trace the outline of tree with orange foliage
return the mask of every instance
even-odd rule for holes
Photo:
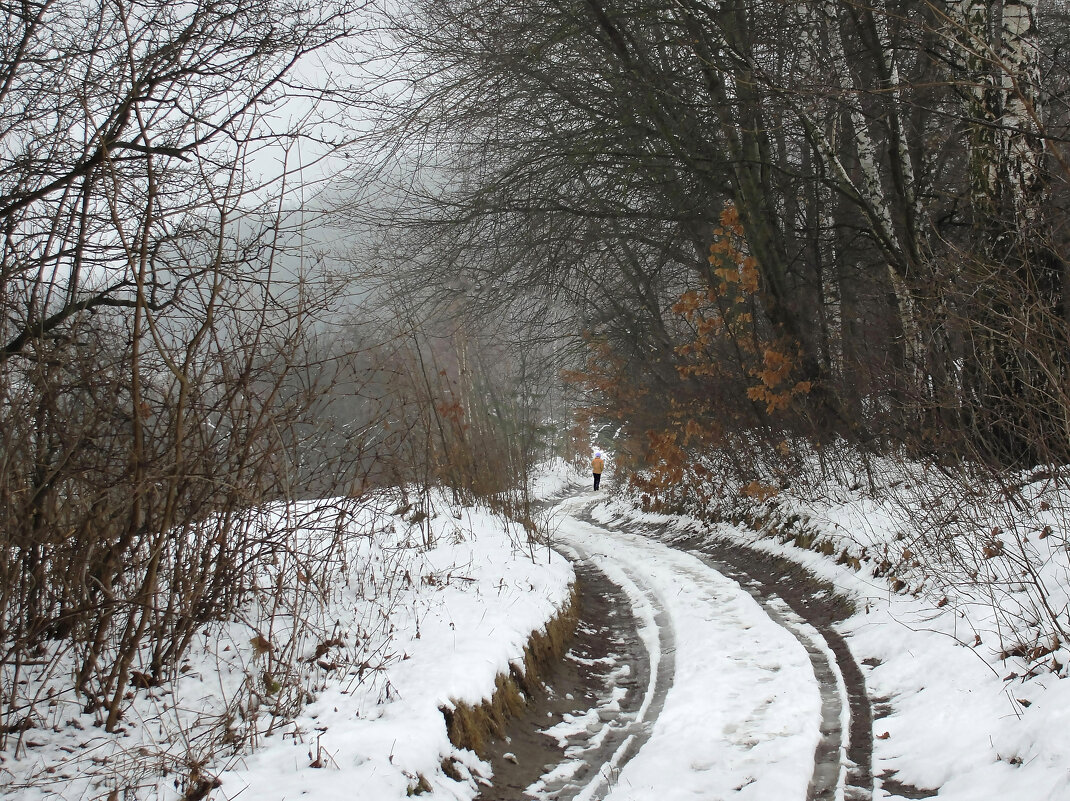
[[[743,393],[748,400],[764,405],[765,415],[788,411],[793,399],[806,396],[812,388],[812,381],[797,377],[803,354],[798,342],[764,324],[754,301],[760,290],[758,263],[748,252],[744,231],[735,207],[728,203],[720,215],[720,226],[715,229],[708,259],[710,265],[709,284],[707,289],[685,292],[672,309],[692,327],[692,339],[677,347],[677,353],[685,360],[677,367],[682,376],[703,383],[709,390],[719,389],[731,381],[742,379],[748,383]],[[698,409],[700,417],[708,416],[714,409]],[[716,414],[723,414],[723,408],[717,408]]]
[[[743,436],[753,441],[756,431],[770,442],[784,442],[779,432],[805,423],[799,407],[809,394],[813,383],[803,375],[801,346],[769,323],[760,303],[761,281],[758,262],[750,255],[742,223],[733,204],[726,204],[714,229],[704,287],[684,291],[671,307],[681,336],[675,348],[677,382],[668,393],[653,392],[634,368],[606,342],[588,338],[589,352],[585,370],[566,373],[566,379],[583,388],[588,400],[579,412],[589,425],[596,419],[611,420],[621,425],[636,462],[648,470],[632,482],[655,499],[680,486],[697,493],[704,484],[705,470],[693,455],[712,448],[734,453],[740,449],[725,448]]]

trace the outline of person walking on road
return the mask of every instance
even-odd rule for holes
[[[594,491],[599,489],[600,480],[604,467],[604,462],[600,452],[595,452],[595,456],[592,460],[592,468],[594,484]]]

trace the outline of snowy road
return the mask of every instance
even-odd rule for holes
[[[570,755],[574,761],[598,758],[602,767],[579,785],[545,779],[531,788],[531,797],[625,800],[732,799],[820,801],[846,798],[842,732],[847,730],[843,686],[832,656],[820,635],[777,598],[761,603],[706,556],[679,551],[649,538],[584,519],[591,495],[566,500],[554,509],[555,545],[597,568],[626,593],[639,624],[639,634],[650,656],[646,690],[639,707],[611,721],[604,713],[596,716],[613,729],[611,737],[593,738],[599,747],[575,748]],[[591,731],[590,719],[576,719],[572,725]],[[568,723],[557,726],[556,737],[568,737]],[[556,767],[556,774],[569,775],[568,762]]]

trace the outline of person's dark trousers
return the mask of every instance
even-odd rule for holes
[[[599,486],[601,475],[600,473],[593,473],[594,481],[594,489],[597,490],[599,489]]]

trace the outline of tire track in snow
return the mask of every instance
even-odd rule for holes
[[[754,603],[736,582],[694,554],[671,556],[680,552],[639,533],[634,526],[624,535],[592,519],[586,507],[589,499],[581,498],[561,506],[583,525],[558,532],[570,548],[587,557],[627,590],[634,606],[651,606],[669,626],[673,615],[684,615],[688,640],[696,636],[695,626],[707,628],[704,650],[696,651],[698,641],[678,644],[691,647],[683,667],[688,674],[671,707],[670,721],[647,716],[648,730],[660,729],[660,738],[643,753],[639,768],[623,773],[621,793],[610,783],[587,789],[579,799],[648,798],[651,790],[665,797],[693,797],[690,793],[712,798],[730,793],[737,798],[779,798],[818,801],[833,800],[841,779],[839,739],[830,778],[827,761],[819,772],[809,770],[813,746],[829,740],[815,731],[817,718],[830,721],[823,726],[835,738],[840,729],[838,689],[826,670],[820,682],[813,680],[813,665],[826,655],[809,639],[785,625],[785,617],[742,603],[742,596]],[[640,750],[633,740],[601,774],[616,775]],[[699,693],[719,692],[715,706],[700,703]],[[834,689],[818,698],[818,685],[831,682]],[[814,702],[807,701],[801,683],[811,685]],[[802,645],[798,652],[783,647],[794,639]],[[780,627],[793,639],[771,636]],[[637,610],[640,617],[650,619],[650,610]],[[648,571],[647,562],[662,563]],[[691,788],[689,792],[680,788],[681,780]],[[665,776],[656,775],[663,763]]]
[[[726,564],[698,551],[691,551],[718,572],[736,579],[762,606],[770,618],[793,634],[805,648],[808,653],[821,696],[821,739],[815,751],[815,768],[807,793],[807,801],[837,801],[839,788],[846,783],[846,745],[844,731],[849,729],[849,708],[842,702],[847,691],[834,656],[818,630],[794,613],[786,603],[777,596],[762,595],[755,581]],[[870,798],[871,794],[859,794],[859,788],[845,787],[845,801],[860,801]]]
[[[713,570],[734,580],[758,602],[771,619],[792,634],[806,649],[821,696],[821,738],[814,753],[814,771],[807,790],[806,801],[871,801],[873,795],[872,760],[872,713],[862,673],[842,636],[832,628],[831,621],[846,616],[838,612],[839,600],[832,592],[832,587],[811,576],[800,566],[737,546],[691,540],[666,543],[682,551],[695,555]],[[651,535],[640,524],[624,524],[619,529],[643,536]],[[589,505],[575,516],[591,525],[602,526],[591,516]],[[777,585],[787,583],[795,590],[786,600],[775,592]],[[799,581],[801,573],[812,586],[809,591],[798,589],[807,581]]]
[[[675,634],[671,619],[652,588],[633,570],[624,569],[607,578],[619,586],[632,601],[633,611],[639,621],[637,636],[644,644],[650,659],[649,679],[640,707],[634,715],[607,717],[602,723],[606,735],[595,748],[583,751],[576,755],[590,765],[599,765],[589,782],[579,785],[569,781],[556,789],[551,785],[546,788],[552,792],[544,797],[560,801],[601,801],[608,793],[624,765],[635,756],[650,736],[654,724],[662,710],[675,673]],[[599,564],[598,556],[573,543],[566,543],[562,549],[569,557],[594,565]]]
[[[675,547],[695,554],[719,571],[740,583],[775,619],[779,617],[788,628],[798,628],[797,638],[806,646],[821,688],[823,713],[822,738],[815,755],[815,771],[807,801],[831,801],[842,798],[846,801],[870,801],[873,796],[872,753],[872,709],[865,687],[864,676],[845,640],[832,626],[832,622],[847,616],[831,585],[815,578],[800,565],[737,545],[721,542],[704,542],[697,538],[670,543]],[[831,780],[834,768],[842,763],[844,770],[834,785]],[[841,785],[843,796],[835,795]]]
[[[622,589],[589,561],[575,561],[579,618],[573,642],[562,662],[546,676],[547,692],[532,698],[524,714],[508,723],[502,737],[492,739],[487,757],[493,771],[493,783],[481,791],[476,801],[518,801],[537,798],[543,801],[570,801],[579,797],[601,798],[613,780],[615,771],[630,758],[649,735],[649,725],[660,710],[673,673],[673,647],[668,626],[643,625],[633,612],[633,605]]]
[[[559,544],[588,571],[594,571],[623,589],[634,616],[630,646],[617,649],[617,669],[630,658],[638,672],[627,674],[633,692],[626,703],[616,704],[611,690],[579,720],[588,724],[568,737],[559,737],[564,754],[549,747],[543,754],[558,761],[543,765],[543,777],[512,798],[531,798],[546,801],[600,801],[605,798],[647,799],[654,785],[627,787],[616,793],[622,772],[650,740],[655,729],[674,726],[680,716],[678,694],[667,723],[659,723],[675,679],[677,641],[663,574],[659,585],[636,553],[671,562],[682,591],[730,627],[734,617],[743,633],[754,624],[753,614],[766,618],[765,628],[781,628],[800,644],[806,655],[783,663],[797,674],[801,658],[821,706],[809,720],[810,740],[796,730],[795,741],[817,744],[793,757],[800,767],[812,766],[810,774],[803,773],[771,795],[777,784],[768,777],[793,761],[775,741],[786,736],[777,722],[777,713],[762,709],[775,700],[763,686],[778,686],[776,656],[728,653],[730,662],[747,663],[755,680],[724,699],[737,718],[710,726],[703,736],[726,741],[731,764],[692,764],[683,768],[696,776],[708,775],[715,786],[719,771],[734,775],[734,784],[699,797],[780,798],[791,801],[870,801],[873,795],[868,752],[847,732],[871,734],[864,688],[857,679],[845,683],[841,670],[845,659],[857,670],[842,638],[828,626],[828,613],[820,620],[791,593],[784,600],[773,592],[786,579],[793,587],[798,576],[784,576],[782,565],[763,564],[761,555],[749,554],[753,563],[699,540],[676,544],[675,550],[689,555],[684,558],[669,558],[667,545],[648,536],[659,533],[634,524],[617,528],[594,521],[589,512],[589,498],[579,497],[558,508],[582,523],[587,532],[559,532]],[[739,616],[730,600],[744,591],[763,609]],[[747,767],[747,749],[754,748],[755,761],[766,746],[773,749],[772,771],[761,765]],[[866,717],[857,721],[854,714],[859,687]],[[650,662],[637,658],[635,639],[641,640]],[[665,756],[665,731],[651,753]],[[683,668],[693,670],[695,657],[693,648]],[[822,590],[812,591],[811,601],[818,606]],[[623,783],[628,783],[638,771],[624,772]],[[845,757],[849,745],[858,765]],[[708,681],[715,688],[720,678],[714,673]],[[633,696],[646,684],[641,702]],[[632,555],[621,556],[615,543]],[[645,753],[646,770],[649,775],[650,755]],[[553,728],[540,730],[553,736]]]

